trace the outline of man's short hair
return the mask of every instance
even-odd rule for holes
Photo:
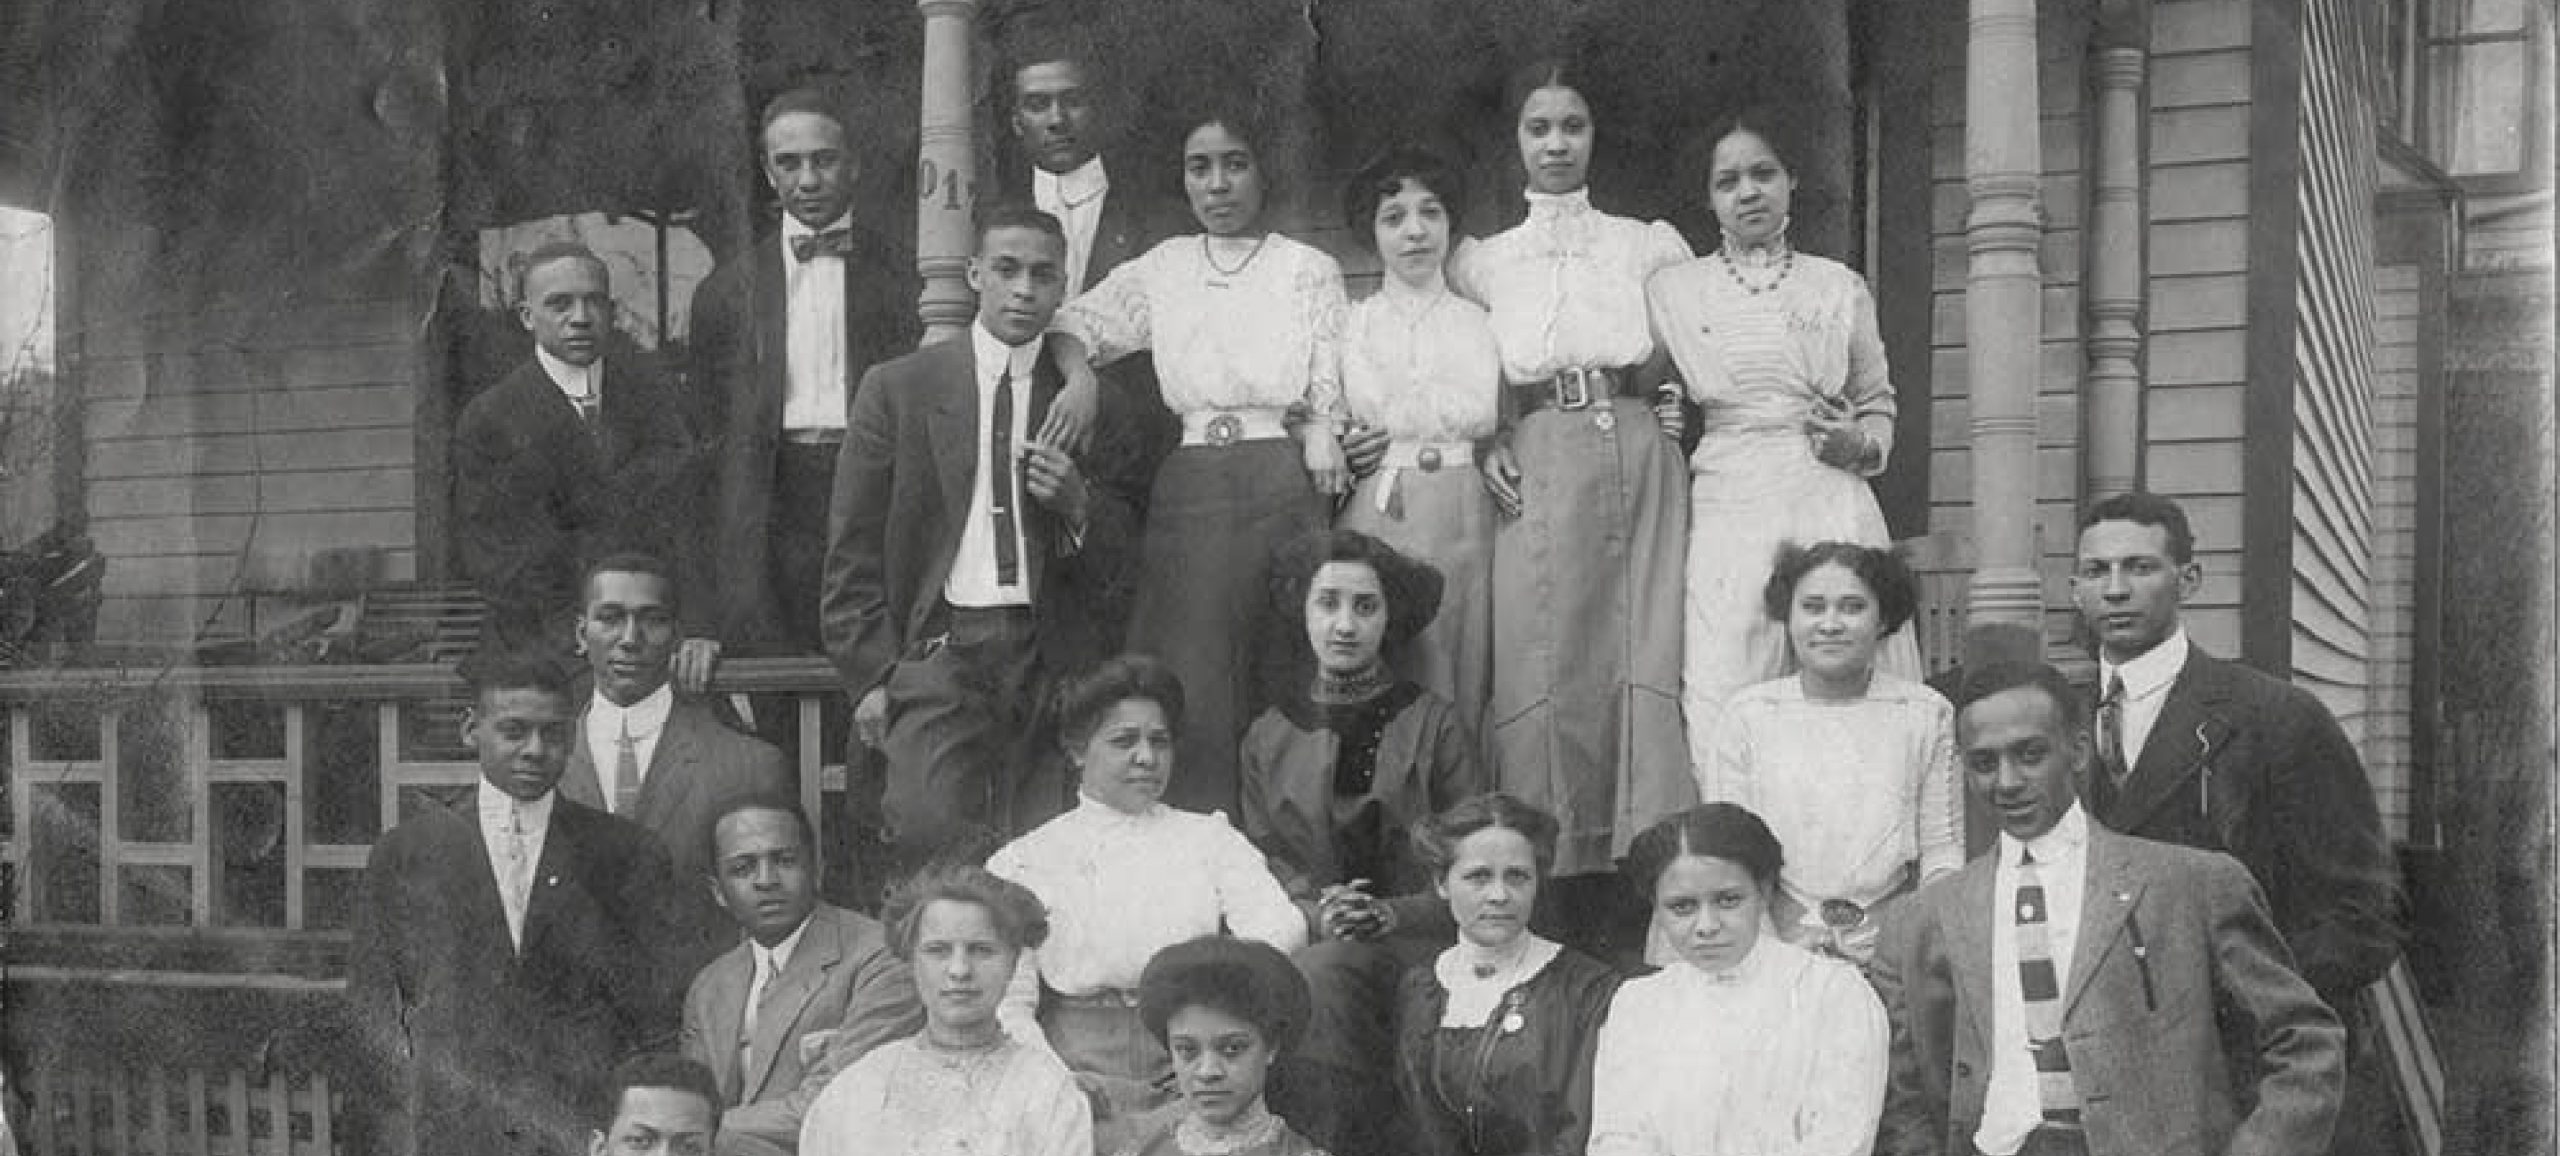
[[[722,1104],[716,1078],[708,1068],[699,1062],[672,1052],[645,1052],[630,1057],[617,1065],[603,1087],[594,1108],[595,1128],[609,1133],[622,1107],[626,1093],[634,1089],[666,1089],[694,1094],[703,1098],[710,1107],[715,1131]]]
[[[582,613],[586,604],[593,599],[596,578],[604,573],[630,573],[647,575],[659,579],[667,591],[666,601],[669,609],[681,613],[680,587],[672,566],[655,555],[638,551],[619,551],[599,558],[583,570],[578,587]]]
[[[478,700],[496,692],[528,689],[541,690],[571,699],[574,675],[558,657],[550,652],[529,647],[501,647],[477,651],[458,665],[457,672]]]
[[[2182,507],[2172,499],[2148,492],[2131,491],[2104,498],[2090,507],[2079,525],[2083,531],[2100,522],[2121,521],[2162,528],[2166,534],[2168,551],[2172,561],[2181,566],[2192,563],[2194,540],[2189,520]]]
[[[1056,17],[1034,16],[1011,20],[1002,33],[1006,105],[1018,97],[1017,79],[1025,69],[1044,64],[1064,64],[1076,68],[1087,88],[1101,84],[1102,76],[1092,38],[1077,25]]]
[[[1056,216],[1032,206],[1016,203],[1000,203],[981,210],[978,216],[975,242],[982,249],[988,235],[1000,229],[1027,229],[1037,231],[1065,243],[1066,238],[1063,226]]]
[[[770,811],[789,815],[799,832],[804,850],[814,858],[821,853],[814,825],[797,799],[771,792],[755,792],[730,799],[717,809],[704,829],[705,870],[716,877],[719,871],[719,829],[729,817],[747,811]]]
[[[2015,689],[2030,688],[2041,690],[2055,703],[2061,720],[2070,734],[2085,731],[2089,724],[2089,705],[2084,694],[2055,667],[2040,661],[2004,660],[1964,669],[1951,696],[1955,712],[1960,720],[1964,711],[1984,699]]]
[[[850,142],[853,127],[845,109],[845,102],[832,92],[813,86],[804,86],[782,92],[766,103],[758,121],[757,135],[758,151],[761,156],[765,132],[781,117],[793,114],[808,114],[821,117],[837,125]]]
[[[519,301],[525,300],[525,287],[535,269],[558,260],[577,259],[592,263],[610,282],[610,268],[596,252],[584,244],[574,240],[554,240],[545,242],[524,254],[516,271],[515,284],[516,296]]]

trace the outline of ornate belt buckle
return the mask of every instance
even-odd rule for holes
[[[1827,899],[1820,904],[1819,914],[1824,925],[1836,931],[1844,931],[1858,927],[1865,921],[1866,911],[1861,905],[1842,899]]]
[[[1552,382],[1556,409],[1574,411],[1589,408],[1593,401],[1590,371],[1578,366],[1557,372]]]
[[[1205,434],[1208,444],[1219,447],[1229,446],[1237,441],[1242,432],[1242,420],[1234,414],[1219,414],[1206,425]]]
[[[1443,464],[1442,455],[1436,447],[1426,447],[1419,451],[1416,458],[1416,466],[1424,472],[1436,472]]]

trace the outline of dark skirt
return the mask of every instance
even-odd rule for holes
[[[1182,682],[1186,708],[1177,741],[1177,762],[1163,802],[1186,810],[1234,812],[1238,802],[1237,751],[1246,725],[1292,684],[1293,648],[1269,604],[1270,554],[1279,543],[1328,523],[1327,502],[1313,490],[1297,441],[1285,438],[1247,442],[1224,447],[1190,446],[1173,451],[1157,474],[1142,549],[1143,565],[1127,648],[1162,660]]]

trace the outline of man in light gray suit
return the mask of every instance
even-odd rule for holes
[[[923,1016],[908,965],[892,953],[876,920],[816,900],[820,864],[805,814],[788,798],[750,797],[732,802],[713,817],[710,891],[748,938],[699,972],[686,997],[681,1039],[684,1053],[713,1070],[720,1093],[722,1112],[716,1149],[720,1156],[771,1156],[795,1152],[803,1114],[834,1076],[878,1046],[920,1031]]]
[[[2343,1033],[2337,1018],[2301,977],[2249,872],[2229,856],[2119,835],[2088,819],[2076,796],[2093,750],[2083,697],[2051,666],[2003,662],[1967,672],[1956,696],[1959,751],[1969,787],[1990,802],[2002,829],[1997,848],[1889,911],[1871,976],[1892,1020],[1891,1070],[1877,1151],[1892,1156],[2151,1156],[2160,1155],[2317,1156],[2329,1143],[2343,1082]]]
[[[728,802],[752,795],[792,795],[794,777],[777,747],[725,727],[702,702],[678,694],[671,682],[674,657],[683,635],[673,571],[647,554],[617,554],[597,560],[584,575],[576,647],[593,673],[594,691],[579,720],[569,761],[558,787],[561,797],[623,817],[658,836],[686,889],[678,909],[685,917],[675,955],[688,973],[736,942],[736,926],[690,882],[708,873],[707,844],[713,819]]]

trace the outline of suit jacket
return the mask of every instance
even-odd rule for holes
[[[608,356],[603,363],[601,437],[590,433],[557,385],[533,359],[469,402],[458,421],[452,445],[460,561],[489,604],[491,620],[511,642],[557,637],[553,621],[575,613],[581,569],[590,561],[617,550],[646,550],[675,566],[681,594],[703,595],[699,553],[691,548],[703,467],[700,448],[673,404],[674,393],[643,356]]]
[[[815,524],[827,516],[826,510],[773,510],[773,485],[787,382],[785,256],[777,227],[761,233],[749,248],[720,263],[696,290],[692,310],[693,406],[719,448],[715,527],[717,599],[713,613],[719,638],[731,644],[800,646],[815,640],[786,639],[772,583],[769,548],[772,528],[779,519]],[[896,248],[857,218],[854,234],[856,252],[845,258],[847,413],[864,370],[913,349],[916,339],[918,289],[911,263],[898,259]]]
[[[781,751],[770,744],[726,727],[701,702],[678,696],[651,756],[634,809],[623,817],[658,837],[675,871],[675,904],[688,946],[678,952],[686,974],[738,942],[739,933],[732,919],[712,900],[704,883],[711,871],[710,828],[721,807],[738,798],[756,795],[796,796],[794,776]],[[606,807],[582,712],[569,762],[557,789],[563,798],[600,810]]]
[[[751,946],[742,942],[703,969],[693,981],[685,1002],[681,1050],[713,1071],[723,1098],[722,1138],[739,1134],[795,1150],[803,1115],[835,1075],[883,1044],[913,1035],[923,1027],[923,1016],[908,965],[888,948],[881,925],[862,915],[821,902],[813,911],[787,965],[767,986],[752,1042],[752,1067],[741,1068],[740,1029],[755,966]]]
[[[2071,970],[2063,986],[2063,1031],[2091,1155],[2312,1156],[2326,1151],[2343,1086],[2343,1033],[2335,1016],[2298,975],[2247,871],[2225,856],[2121,836],[2092,823],[2089,827],[2081,917]],[[1892,1065],[1878,1151],[1893,1156],[1971,1153],[1991,1072],[1993,936],[2005,933],[2004,898],[1995,893],[1996,850],[1888,910],[1871,976],[1892,1020]],[[2252,1050],[2233,1055],[2227,1040]]]
[[[946,617],[942,593],[959,546],[978,461],[974,342],[965,338],[931,346],[875,369],[865,377],[838,464],[821,616],[831,657],[856,697],[878,684],[909,650],[941,633]],[[1032,594],[1039,659],[1046,670],[1068,670],[1111,653],[1119,643],[1114,607],[1123,603],[1135,530],[1124,459],[1114,463],[1090,453],[1078,460],[1091,496],[1082,542],[1071,542],[1066,526],[1035,499],[1025,501],[1026,583]],[[1062,381],[1045,348],[1032,374],[1025,428],[1037,431]]]
[[[664,901],[672,884],[666,857],[640,828],[568,801],[556,799],[526,913],[521,951],[509,939],[499,892],[473,810],[431,806],[382,837],[369,857],[354,936],[349,993],[367,1033],[365,1051],[383,1060],[374,1090],[390,1114],[379,1150],[428,1156],[583,1152],[589,1098],[612,1064],[631,1051],[664,1046],[676,1028],[681,979],[670,975],[659,949],[669,931]]]
[[[2324,705],[2298,687],[2194,649],[2174,682],[2125,786],[2092,808],[2093,815],[2116,832],[2228,853],[2245,864],[2267,895],[2275,922],[2311,983],[2335,1008],[2348,1009],[2358,991],[2382,975],[2399,953],[2402,932],[2396,859],[2380,824],[2372,790],[2353,747]]]

